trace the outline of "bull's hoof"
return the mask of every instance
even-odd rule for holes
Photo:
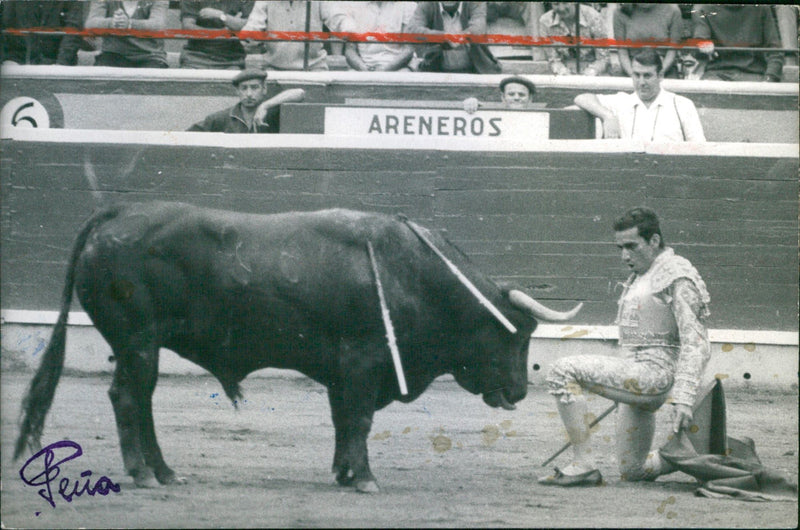
[[[178,476],[173,474],[171,477],[158,481],[163,485],[187,485],[189,482],[186,477]]]
[[[172,469],[165,465],[163,467],[155,469],[155,475],[159,483],[163,485],[183,485],[188,484],[187,478],[178,476],[175,473]]]
[[[158,481],[150,468],[146,468],[143,470],[131,472],[132,477],[133,475],[135,486],[138,488],[147,488],[151,489],[160,487],[160,483]]]
[[[354,476],[351,471],[347,470],[345,471],[341,471],[337,473],[335,479],[337,483],[341,486],[346,487],[352,486],[354,482]]]
[[[374,480],[369,480],[365,481],[360,481],[356,483],[356,488],[358,492],[363,493],[379,493],[380,490],[377,484]]]

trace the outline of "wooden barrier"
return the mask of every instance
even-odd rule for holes
[[[236,97],[230,82],[236,71],[170,69],[166,70],[98,67],[32,66],[3,66],[1,70],[3,89],[0,93],[0,108],[19,96],[35,99],[50,113],[51,126],[79,129],[160,130],[184,130],[211,112],[234,105]],[[774,83],[664,80],[664,88],[691,98],[697,106],[708,140],[720,142],[798,143],[798,83]],[[505,75],[487,75],[392,72],[277,72],[269,71],[271,89],[302,87],[307,91],[307,102],[339,105],[361,99],[397,101],[408,100],[437,100],[451,105],[473,96],[487,102],[499,101],[498,83]],[[618,77],[589,78],[577,76],[528,75],[537,87],[536,101],[551,110],[570,106],[577,94],[584,92],[608,93],[632,90],[630,79]]]
[[[340,207],[405,214],[421,224],[443,231],[494,279],[514,281],[554,308],[565,309],[579,300],[586,303],[578,322],[589,325],[607,325],[613,322],[620,283],[625,277],[609,226],[616,216],[633,205],[649,205],[662,216],[665,241],[697,266],[709,286],[712,299],[711,327],[747,330],[797,331],[798,145],[730,144],[652,144],[589,140],[493,143],[476,139],[386,139],[378,143],[369,139],[312,135],[241,135],[50,130],[16,131],[16,138],[3,140],[0,180],[2,184],[2,309],[48,311],[57,310],[69,249],[78,227],[99,202],[165,199],[258,213]]]
[[[449,108],[437,102],[404,102],[400,105],[391,102],[371,100],[362,104],[337,105],[314,103],[294,103],[282,105],[280,111],[280,127],[283,134],[325,134],[366,136],[380,142],[387,137],[399,137],[422,136],[435,139],[451,136],[459,138],[482,137],[504,142],[510,139],[525,139],[530,142],[551,139],[592,139],[596,137],[594,117],[581,110],[548,109],[526,110],[510,110],[498,105],[488,105],[472,115],[466,114],[459,103]]]

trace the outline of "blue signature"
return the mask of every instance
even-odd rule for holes
[[[80,457],[83,453],[81,445],[69,440],[62,440],[49,445],[32,456],[22,467],[19,472],[20,476],[24,483],[30,486],[46,486],[37,492],[43,498],[54,508],[56,507],[52,486],[61,473],[60,465]],[[72,502],[73,497],[79,497],[85,494],[91,496],[100,495],[105,496],[112,492],[119,493],[121,489],[119,484],[115,483],[106,476],[101,476],[92,487],[92,471],[86,470],[80,474],[81,479],[73,480],[65,476],[58,481],[57,493],[68,503]],[[58,450],[60,460],[56,461],[56,450]],[[65,451],[70,452],[65,455]]]

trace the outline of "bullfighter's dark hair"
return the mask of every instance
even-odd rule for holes
[[[645,48],[638,51],[632,56],[631,60],[635,61],[644,66],[657,66],[657,72],[661,72],[663,65],[661,57],[653,48]]]
[[[657,215],[653,210],[645,207],[637,207],[627,211],[627,212],[615,220],[612,227],[616,231],[623,231],[635,227],[638,229],[638,233],[645,241],[649,242],[654,234],[658,234],[660,238],[659,248],[664,248],[664,240]]]

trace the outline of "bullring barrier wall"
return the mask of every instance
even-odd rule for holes
[[[477,139],[385,138],[379,143],[367,138],[312,135],[249,136],[171,132],[139,132],[17,129],[3,141],[0,165],[2,188],[2,263],[3,351],[23,352],[22,361],[32,365],[48,339],[58,306],[71,244],[79,225],[96,206],[105,202],[165,199],[258,213],[340,207],[406,214],[412,219],[444,233],[493,278],[519,284],[548,305],[562,310],[581,300],[586,306],[573,324],[540,326],[531,347],[532,379],[538,379],[550,363],[566,351],[611,352],[615,337],[614,320],[620,283],[626,278],[609,228],[614,217],[632,205],[653,206],[662,217],[666,242],[700,268],[712,297],[711,337],[716,352],[710,370],[739,384],[774,384],[797,389],[798,146],[782,144],[645,144],[634,142],[585,140],[500,143]],[[70,333],[71,348],[81,348],[82,355],[69,355],[67,364],[90,370],[110,369],[107,347],[75,304]],[[166,371],[198,371],[169,353]]]
[[[160,69],[132,69],[101,67],[30,66],[4,65],[1,70],[0,108],[19,97],[37,100],[50,115],[51,126],[76,129],[161,130],[184,130],[210,113],[234,105],[236,97],[230,82],[236,72],[211,70]],[[664,88],[691,98],[697,106],[708,140],[718,142],[798,143],[798,84],[794,83],[695,81],[666,79],[663,83]],[[460,108],[462,99],[473,96],[487,102],[499,101],[498,84],[505,75],[485,75],[394,72],[299,72],[269,71],[269,83],[272,91],[301,86],[306,92],[306,102],[341,105],[357,104],[366,100],[404,100],[431,101]],[[536,103],[547,109],[560,109],[572,105],[575,95],[585,92],[609,93],[632,90],[631,80],[619,77],[590,78],[578,76],[526,75],[537,86]]]

